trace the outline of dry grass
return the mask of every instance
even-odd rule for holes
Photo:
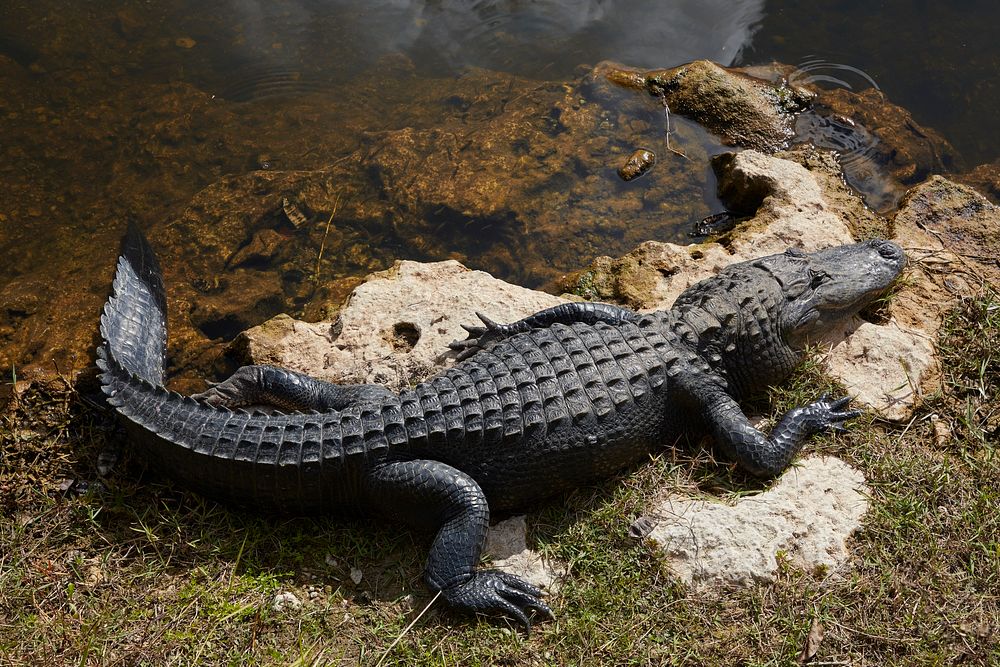
[[[113,423],[66,385],[35,386],[12,402],[0,424],[0,665],[211,664],[602,664],[795,665],[811,631],[823,630],[813,665],[905,665],[1000,664],[1000,461],[996,452],[1000,421],[1000,298],[988,291],[953,313],[942,348],[948,373],[946,387],[904,426],[859,419],[847,436],[817,439],[812,448],[840,455],[865,472],[872,490],[872,507],[853,543],[852,570],[840,578],[783,565],[778,582],[739,590],[695,590],[671,581],[654,552],[626,537],[627,527],[661,483],[695,484],[704,489],[739,489],[747,482],[700,454],[694,458],[669,453],[636,471],[545,505],[530,517],[536,547],[571,564],[571,577],[553,603],[559,620],[541,625],[528,637],[506,625],[454,617],[435,604],[394,647],[393,642],[431,599],[420,583],[424,541],[394,528],[324,519],[262,518],[225,509],[143,472],[139,462],[126,459],[98,489],[93,465],[100,451],[120,438]],[[772,397],[778,411],[826,388],[815,368],[807,367]],[[274,611],[271,600],[280,591],[291,591],[304,602],[300,608]],[[91,481],[90,490],[66,489],[65,479]],[[359,586],[349,578],[353,567],[364,573]]]

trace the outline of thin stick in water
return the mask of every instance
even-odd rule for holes
[[[670,124],[670,115],[669,106],[667,101],[666,94],[661,94],[660,98],[663,104],[665,115],[665,123],[666,123],[664,139],[665,139],[665,149],[670,152],[674,153],[686,159],[691,160],[686,154],[679,150],[672,148],[670,141],[670,136],[672,132]]]
[[[321,264],[321,260],[325,249],[325,244],[329,233],[330,227],[339,206],[340,194],[338,194],[332,211],[327,221],[324,234],[318,254],[316,264],[313,281],[318,282],[319,280]]]

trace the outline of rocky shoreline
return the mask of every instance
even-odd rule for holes
[[[920,398],[937,391],[941,370],[934,351],[943,314],[982,283],[1000,284],[1000,210],[976,191],[935,174],[949,165],[945,140],[926,130],[874,126],[888,102],[869,99],[867,115],[849,95],[821,98],[832,114],[857,114],[893,156],[887,180],[895,208],[885,216],[875,212],[848,186],[837,154],[808,144],[787,149],[795,134],[793,114],[816,102],[816,93],[789,86],[776,66],[767,80],[702,62],[647,73],[603,63],[569,87],[523,83],[473,130],[457,116],[435,128],[410,128],[373,134],[348,162],[302,171],[257,170],[223,178],[201,191],[176,218],[154,226],[157,243],[164,245],[168,287],[176,302],[171,343],[180,368],[205,368],[222,345],[205,346],[206,338],[247,321],[243,310],[265,315],[279,295],[295,297],[307,319],[280,314],[238,335],[226,352],[244,363],[272,363],[337,382],[376,382],[395,388],[413,384],[450,362],[442,354],[479,309],[499,321],[511,321],[565,300],[582,298],[620,303],[640,310],[668,307],[682,289],[732,263],[794,247],[810,250],[874,236],[888,236],[904,246],[911,261],[907,275],[886,305],[831,336],[816,352],[824,370],[863,405],[889,421],[906,422]],[[683,580],[734,583],[770,580],[778,569],[774,554],[783,550],[801,567],[841,568],[848,539],[865,513],[867,491],[861,474],[837,459],[808,457],[769,489],[732,506],[663,489],[636,530],[659,544],[672,572]],[[631,188],[593,182],[616,172],[633,148],[663,133],[650,123],[649,99],[659,97],[667,114],[683,115],[744,150],[720,153],[711,160],[722,203],[739,219],[735,228],[710,241],[694,244],[644,240],[669,207],[688,206],[693,219],[708,211],[678,195],[677,178],[693,193],[704,177],[693,161],[707,164],[708,151],[694,139],[692,125],[680,125],[673,152],[657,149],[658,163]],[[363,279],[344,275],[321,287],[321,251],[311,285],[300,244],[324,247],[341,258],[362,241],[364,232],[391,221],[393,238],[411,253],[431,259],[456,252],[433,242],[435,225],[471,237],[499,233],[490,243],[466,245],[459,259],[562,285],[562,296],[520,287],[467,268],[455,259],[421,262],[402,260]],[[525,550],[523,520],[515,520],[511,553],[493,552],[498,561],[513,558],[515,570],[538,565],[535,581],[552,585],[564,569]],[[637,247],[617,257],[602,256],[569,276],[560,275],[598,244],[608,219],[629,220],[622,238]],[[173,261],[191,241],[200,247],[183,277]],[[523,256],[547,268],[519,274],[513,267]],[[483,101],[456,95],[455,104],[474,112]],[[782,536],[746,534],[780,523]],[[261,261],[276,263],[277,271],[256,270]],[[383,194],[370,197],[372,173]],[[543,182],[549,186],[541,197],[533,194]]]

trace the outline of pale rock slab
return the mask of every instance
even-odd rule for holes
[[[453,260],[425,263],[403,260],[386,271],[376,273],[354,290],[334,322],[306,323],[281,315],[242,334],[236,345],[245,346],[245,355],[254,363],[268,363],[293,369],[324,380],[345,383],[378,383],[397,390],[422,380],[452,361],[444,356],[451,341],[465,339],[467,335],[461,324],[480,324],[475,312],[479,311],[500,322],[511,322],[565,301],[560,297],[514,285],[497,279],[484,272],[471,270]]]
[[[909,417],[915,403],[923,394],[923,382],[936,367],[933,338],[927,334],[902,328],[893,320],[884,326],[864,322],[849,336],[834,346],[823,362],[828,373],[839,380],[854,399],[879,413],[882,417],[894,421],[903,421]]]
[[[506,572],[521,576],[532,584],[551,593],[556,591],[567,572],[566,566],[559,562],[546,559],[536,552],[527,547],[526,538],[527,529],[525,515],[520,515],[499,522],[490,527],[483,553],[493,561],[493,566]]]
[[[272,609],[276,612],[282,612],[288,610],[299,610],[302,606],[302,602],[296,595],[287,591],[276,594],[272,600]]]
[[[671,571],[682,581],[694,584],[716,583],[742,586],[757,582],[774,582],[780,553],[794,565],[809,570],[821,565],[835,571],[848,557],[846,542],[857,527],[868,506],[868,489],[862,474],[837,458],[812,457],[802,461],[784,473],[771,488],[757,495],[741,498],[734,504],[670,494],[655,504],[646,519],[656,525],[646,537],[658,545]]]

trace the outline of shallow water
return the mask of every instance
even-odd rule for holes
[[[651,174],[624,185],[614,174],[622,159],[637,147],[662,148],[665,116],[655,100],[589,98],[586,68],[606,58],[641,67],[664,67],[703,57],[725,64],[790,63],[820,84],[856,89],[875,86],[955,144],[969,166],[996,159],[995,75],[1000,54],[990,30],[1000,9],[987,3],[840,2],[835,11],[762,0],[600,0],[500,1],[317,0],[201,2],[0,2],[0,232],[0,359],[4,368],[38,367],[65,372],[89,365],[97,316],[109,282],[118,238],[130,218],[149,231],[162,257],[171,296],[174,364],[181,370],[207,365],[224,339],[283,310],[315,318],[346,295],[359,277],[399,259],[455,259],[525,285],[545,285],[601,254],[622,254],[644,239],[686,241],[692,223],[721,209],[706,158],[724,148],[696,126],[674,117],[672,140],[688,159],[664,152]],[[872,187],[872,206],[892,205],[877,198],[884,175],[864,131],[827,118],[803,118],[802,134],[844,152],[845,169]],[[462,174],[479,170],[496,176],[482,192]],[[286,214],[285,200],[303,212],[298,224]],[[453,163],[428,160],[445,146]],[[500,139],[510,154],[491,150]]]

